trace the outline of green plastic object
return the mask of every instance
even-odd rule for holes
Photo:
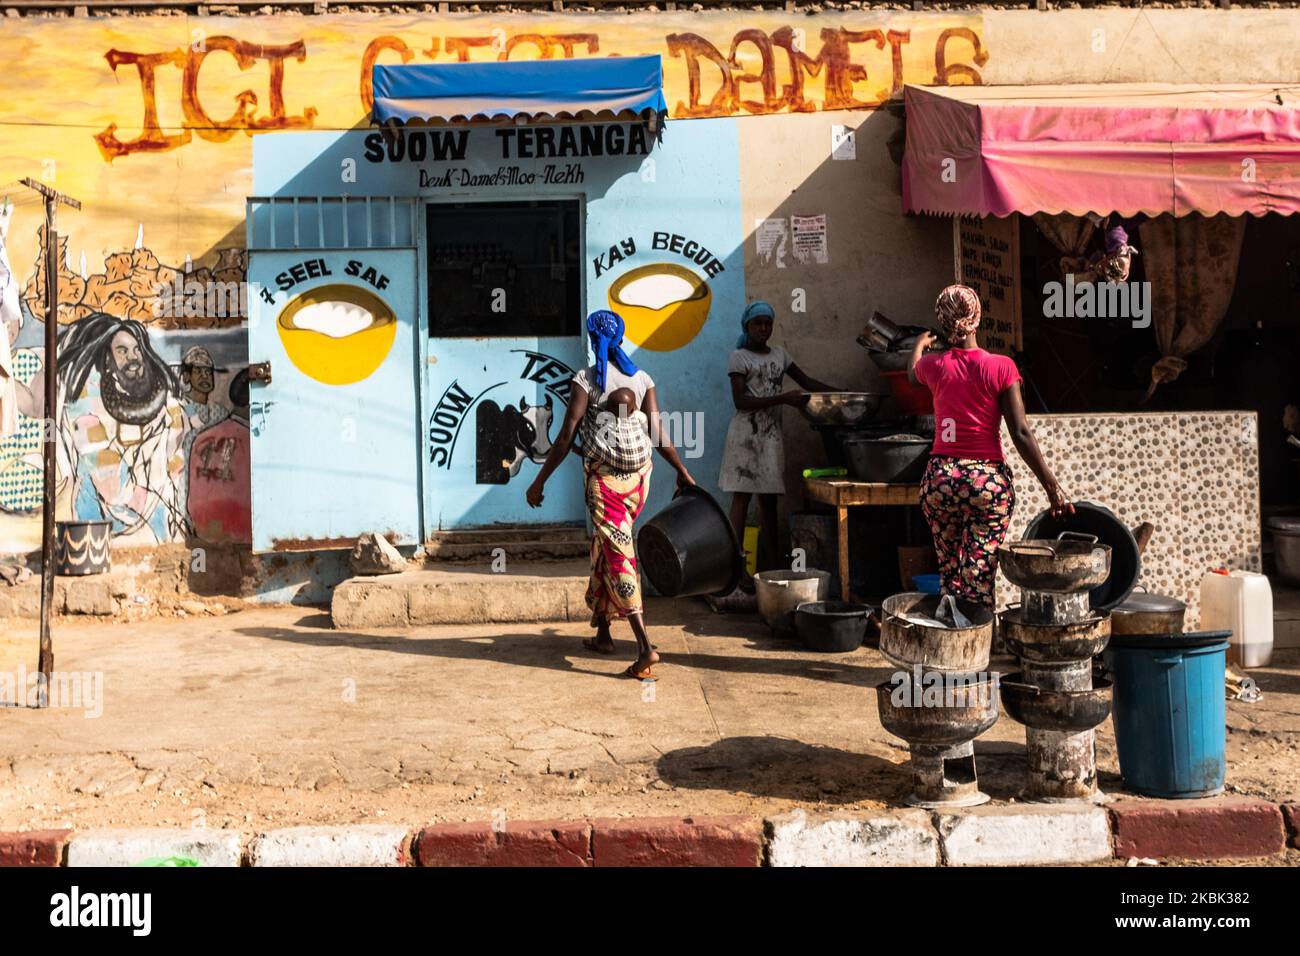
[[[179,856],[152,857],[134,865],[138,867],[200,867],[199,861],[193,859]]]
[[[811,468],[802,470],[802,477],[811,479],[842,477],[847,476],[848,472],[846,467],[838,467]]]

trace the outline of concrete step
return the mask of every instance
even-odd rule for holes
[[[506,623],[589,620],[590,614],[584,600],[590,569],[586,556],[581,559],[560,561],[507,560],[506,570],[495,574],[490,563],[432,562],[421,568],[390,575],[350,577],[334,588],[330,614],[335,628],[370,628],[438,624]]]
[[[560,559],[572,559],[585,556],[589,553],[590,541],[585,535],[581,539],[573,540],[536,539],[518,540],[498,543],[442,542],[426,544],[426,556],[437,561],[470,561],[475,560],[490,561],[495,557],[499,548],[508,559],[537,560]]]
[[[451,560],[492,559],[499,548],[503,550],[508,557],[535,560],[575,558],[586,556],[589,548],[589,538],[585,525],[530,525],[521,527],[441,531],[429,535],[424,546],[427,557],[439,560]]]

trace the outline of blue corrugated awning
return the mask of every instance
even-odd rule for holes
[[[378,123],[417,123],[460,122],[479,119],[562,119],[660,117],[667,111],[662,89],[662,69],[660,55],[651,56],[405,65],[376,65],[373,69],[373,119]]]

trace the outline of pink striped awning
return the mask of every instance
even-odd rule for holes
[[[1168,84],[1098,84],[1094,85],[905,87],[906,143],[902,174],[904,212],[1003,216],[1013,213],[1183,214],[1292,214],[1300,209],[1300,86],[1226,85],[1203,87]]]

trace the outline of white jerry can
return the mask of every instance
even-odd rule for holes
[[[1227,658],[1229,664],[1247,668],[1266,666],[1270,662],[1273,645],[1273,604],[1270,584],[1266,576],[1257,572],[1215,570],[1204,574],[1200,586],[1200,630],[1232,630]]]

